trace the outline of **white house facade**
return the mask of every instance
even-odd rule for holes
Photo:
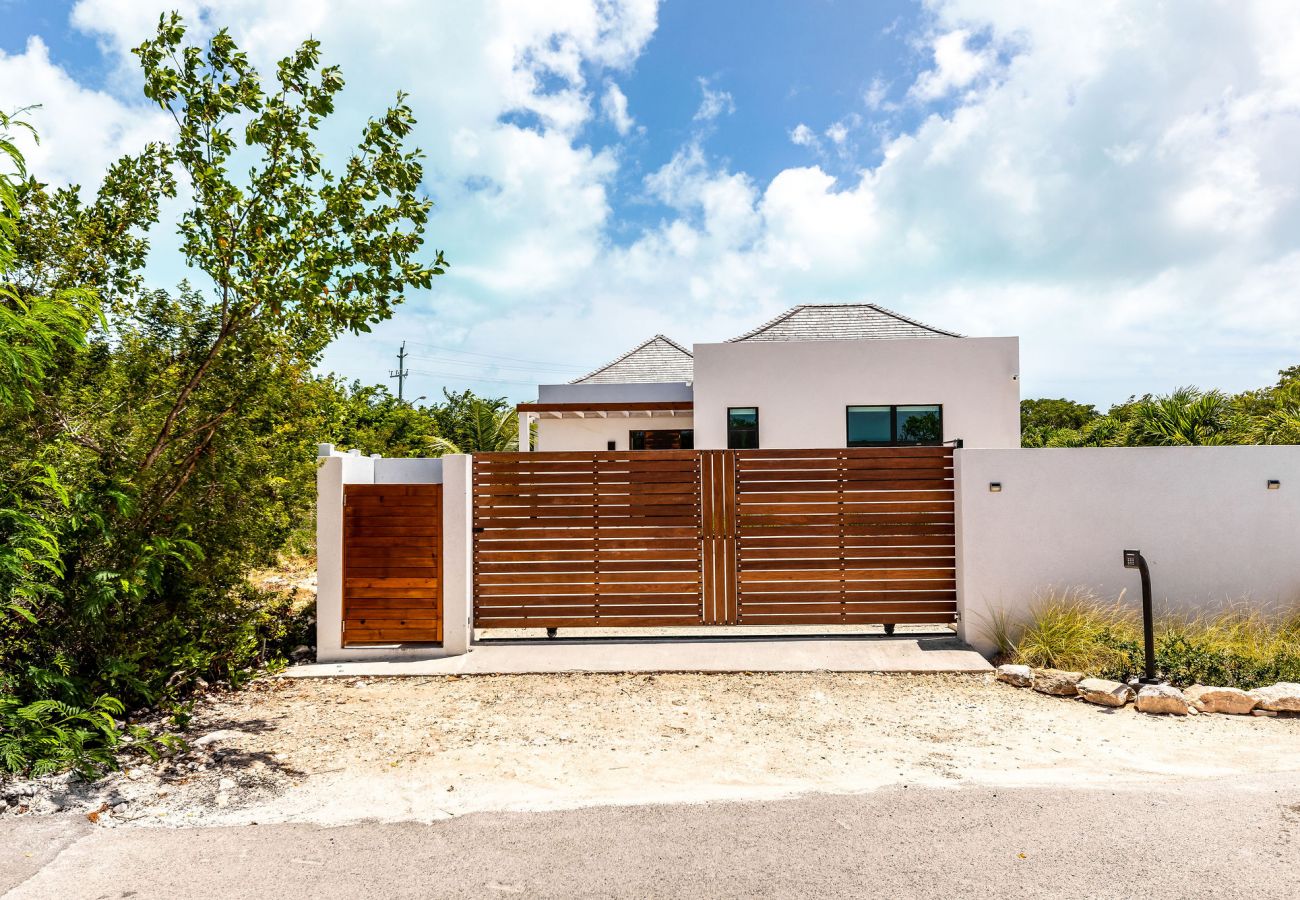
[[[519,405],[521,448],[526,448],[530,424],[536,422],[535,451],[567,451],[663,449],[780,449],[953,444],[982,448],[1014,448],[1020,443],[1018,338],[1012,337],[967,337],[920,323],[873,303],[799,305],[753,330],[723,343],[696,344],[690,349],[658,334],[609,364],[568,384],[539,386],[538,402]]]

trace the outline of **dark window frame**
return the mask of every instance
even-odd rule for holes
[[[862,404],[847,404],[845,408],[845,426],[846,448],[870,447],[942,446],[944,442],[944,405],[940,403],[921,403],[875,404],[864,403]],[[902,441],[898,439],[898,411],[900,407],[933,407],[938,410],[939,422],[939,439],[935,441]],[[853,410],[866,408],[889,409],[889,428],[891,439],[887,441],[860,441],[855,443],[849,441],[850,417]]]
[[[683,444],[682,449],[694,449],[693,428],[663,429],[630,429],[628,433],[628,449],[644,453],[644,436],[650,432],[676,432],[679,436],[679,442]],[[638,434],[640,435],[643,446],[639,447],[636,446]],[[688,441],[686,435],[690,436]],[[689,446],[685,446],[688,442]]]
[[[751,406],[728,407],[726,428],[727,440],[727,449],[761,449],[760,430],[761,425],[760,408],[756,405]],[[748,427],[741,429],[733,429],[731,422],[732,413],[737,410],[753,410],[754,422],[752,428]],[[733,431],[737,433],[753,433],[753,447],[734,447],[732,437]]]

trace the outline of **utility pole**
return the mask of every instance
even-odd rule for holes
[[[398,398],[400,403],[403,399],[404,389],[404,379],[409,374],[409,370],[404,367],[406,355],[405,348],[405,342],[403,341],[397,355],[399,365],[396,370],[390,370],[389,378],[398,378]]]

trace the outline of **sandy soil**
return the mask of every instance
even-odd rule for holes
[[[552,809],[611,804],[774,798],[814,792],[849,793],[887,786],[1049,785],[1098,787],[1262,773],[1300,772],[1300,718],[1201,716],[1178,719],[1115,711],[1007,687],[986,676],[897,676],[842,674],[734,675],[608,675],[443,677],[426,679],[266,680],[243,692],[217,697],[198,712],[190,738],[201,744],[191,754],[112,776],[91,788],[71,786],[58,803],[69,813],[99,810],[103,824],[224,824],[284,822],[430,821],[472,811]]]

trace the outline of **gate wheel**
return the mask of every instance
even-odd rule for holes
[[[554,627],[549,627],[546,629],[547,637],[550,638],[556,638],[558,635],[558,628]]]
[[[893,623],[887,623],[883,625],[885,635],[893,635],[895,631],[896,625]]]

